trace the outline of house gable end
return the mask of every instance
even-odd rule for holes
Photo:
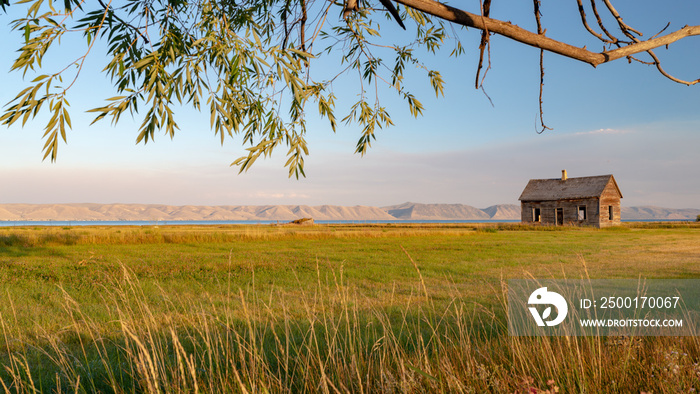
[[[604,191],[613,188],[619,197],[619,198],[623,198],[623,196],[616,181],[612,175],[611,175],[609,180],[604,190]]]

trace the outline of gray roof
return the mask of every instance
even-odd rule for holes
[[[553,179],[534,179],[530,180],[519,198],[520,201],[551,201],[565,199],[574,199],[595,197],[599,197],[611,180],[618,193],[622,196],[612,174],[599,176],[569,178],[563,182],[561,178]]]

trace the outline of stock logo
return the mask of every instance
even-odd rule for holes
[[[547,291],[547,287],[541,287],[533,292],[528,299],[528,304],[533,305],[551,305],[543,311],[541,317],[536,307],[528,307],[538,326],[542,327],[547,326],[554,326],[560,324],[566,316],[568,312],[568,306],[566,300],[559,294],[555,292]],[[551,320],[545,320],[552,314],[552,306],[556,307],[557,311],[557,315],[555,319]]]

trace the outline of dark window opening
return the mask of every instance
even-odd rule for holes
[[[587,215],[586,206],[579,206],[578,209],[578,219],[579,221],[583,221],[587,220]]]
[[[611,204],[608,208],[609,216],[609,220],[613,220],[614,218],[614,210],[612,205]]]
[[[536,222],[540,222],[541,220],[541,213],[540,208],[533,208],[533,221]]]

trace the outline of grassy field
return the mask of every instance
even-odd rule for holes
[[[506,334],[503,282],[510,278],[700,278],[700,227],[693,224],[659,225],[639,224],[610,229],[570,228],[534,228],[511,225],[264,226],[0,228],[0,329],[0,379],[5,392],[396,392],[419,391],[452,392],[697,392],[700,388],[700,338],[512,338]]]

